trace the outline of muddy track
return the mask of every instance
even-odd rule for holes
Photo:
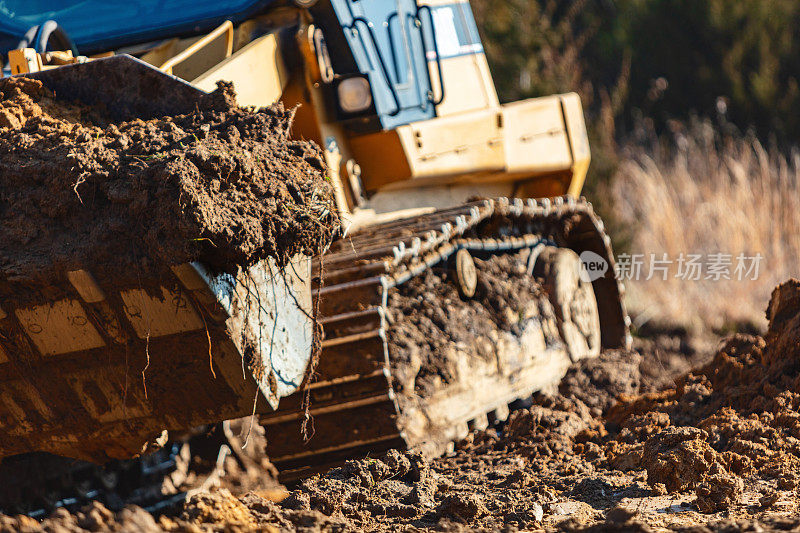
[[[587,202],[561,198],[537,202],[487,200],[374,226],[335,243],[316,271],[322,325],[325,333],[316,379],[308,388],[311,408],[307,419],[302,394],[284,399],[276,412],[261,417],[272,439],[268,452],[286,482],[320,472],[344,460],[397,448],[419,449],[436,456],[474,428],[486,427],[488,421],[506,419],[508,403],[558,381],[570,360],[557,336],[553,312],[540,286],[528,272],[527,261],[532,251],[549,243],[580,250],[588,249],[611,261],[609,242]],[[605,345],[618,346],[627,342],[627,329],[617,281],[610,274],[593,283],[603,310],[601,325]],[[465,304],[457,296],[447,273],[448,261],[461,249],[477,257],[480,281],[477,296]],[[430,318],[446,309],[449,317],[436,324]],[[465,323],[457,325],[459,313]],[[422,298],[427,304],[411,303]]]

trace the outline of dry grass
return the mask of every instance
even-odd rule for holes
[[[667,254],[672,261],[685,254],[708,254],[720,252],[733,255],[732,275],[737,254],[763,255],[757,280],[708,280],[690,281],[675,278],[676,265],[672,265],[667,281],[657,276],[650,280],[626,281],[628,306],[635,325],[656,321],[693,330],[722,330],[747,322],[761,328],[765,325],[764,312],[771,290],[776,284],[797,274],[797,262],[800,255],[800,153],[793,152],[788,156],[764,147],[755,138],[736,133],[722,135],[707,122],[695,121],[687,127],[676,123],[669,143],[640,130],[639,142],[629,144],[623,151],[621,165],[608,190],[621,225],[628,228],[626,248],[629,254],[645,254],[645,273],[648,269],[649,254]]]

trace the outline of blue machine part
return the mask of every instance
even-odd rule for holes
[[[390,129],[406,123],[433,118],[435,111],[431,96],[431,85],[428,74],[423,35],[418,20],[418,9],[415,0],[385,0],[381,1],[345,0],[332,0],[335,13],[359,71],[368,77],[372,90],[376,110],[383,128]]]
[[[435,108],[443,98],[441,61],[451,57],[484,52],[468,2],[462,2],[432,7],[424,5],[419,6],[415,0],[331,0],[338,20],[360,73],[367,76],[371,84],[375,106],[382,128],[387,130],[412,122],[433,118],[436,113]],[[430,78],[437,75],[439,84]]]
[[[77,45],[79,52],[84,54],[150,40],[155,40],[182,33],[199,32],[217,25],[228,19],[235,22],[240,21],[272,4],[276,0],[217,0],[209,1],[187,0],[0,0],[0,50],[4,51],[15,47],[27,30],[48,20],[56,20]]]

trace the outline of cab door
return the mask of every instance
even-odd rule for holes
[[[435,117],[435,103],[426,56],[426,43],[423,36],[419,10],[415,0],[333,0],[333,4],[351,50],[360,71],[368,76],[382,128],[389,129],[412,122]]]

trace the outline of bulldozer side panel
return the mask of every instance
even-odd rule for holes
[[[525,100],[491,109],[467,112],[410,124],[391,131],[350,137],[350,146],[363,171],[364,188],[372,191],[384,189],[396,191],[400,189],[461,184],[472,187],[489,182],[524,183],[524,190],[533,197],[554,196],[567,193],[579,194],[589,161],[589,152],[579,98],[572,94]]]
[[[276,35],[268,34],[253,41],[232,55],[205,71],[191,82],[194,86],[209,92],[215,90],[217,80],[233,81],[239,105],[267,106],[279,100],[288,81],[288,75],[281,56]]]

